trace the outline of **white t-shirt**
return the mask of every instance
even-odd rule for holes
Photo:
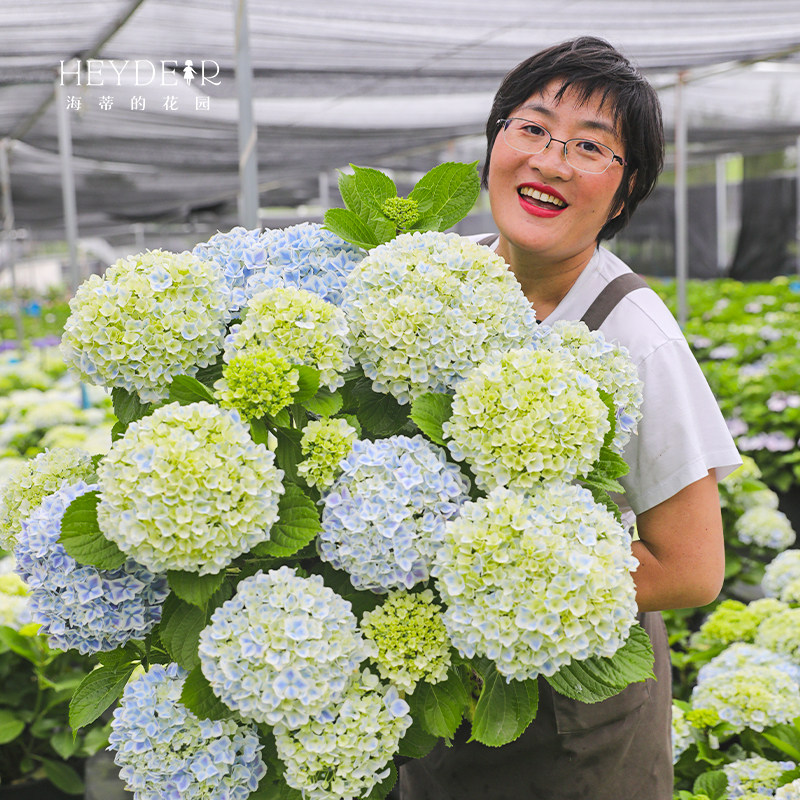
[[[627,293],[599,327],[606,339],[628,348],[643,383],[642,417],[636,434],[625,448],[623,455],[631,471],[620,480],[626,491],[624,497],[616,499],[627,521],[632,521],[628,509],[638,515],[676,494],[679,490],[704,477],[713,468],[719,481],[742,462],[714,396],[675,319],[655,292],[647,287]],[[580,320],[600,291],[617,276],[631,271],[625,263],[600,246],[566,296],[542,323],[551,324],[559,320]]]

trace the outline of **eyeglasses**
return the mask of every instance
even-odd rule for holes
[[[564,145],[564,157],[568,164],[579,171],[595,174],[603,173],[616,161],[625,166],[627,162],[613,152],[611,148],[593,140],[574,138],[566,141],[556,139],[543,127],[537,123],[521,118],[499,119],[498,125],[502,125],[502,132],[504,140],[511,148],[532,155],[538,154],[547,149],[553,140]]]

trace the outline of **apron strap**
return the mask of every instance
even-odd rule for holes
[[[581,321],[585,323],[590,330],[597,330],[621,299],[630,292],[640,288],[647,288],[647,283],[640,277],[634,273],[626,273],[610,281],[597,296],[585,313]]]

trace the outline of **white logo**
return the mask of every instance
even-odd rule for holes
[[[204,59],[195,64],[191,59],[185,59],[181,68],[177,60],[167,59],[155,62],[145,59],[127,60],[123,61],[108,59],[76,59],[66,62],[60,61],[60,85],[111,86],[120,86],[127,85],[144,86],[157,85],[162,87],[178,85],[180,71],[188,87],[194,81],[198,81],[201,87],[207,84],[218,86],[222,82],[219,78],[220,68],[216,60]]]

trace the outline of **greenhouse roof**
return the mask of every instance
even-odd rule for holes
[[[668,129],[673,118],[674,86],[680,73],[690,83],[685,95],[693,157],[775,150],[795,144],[800,133],[800,2],[790,0],[671,0],[667,2],[566,0],[558,5],[528,0],[325,0],[261,1],[249,3],[248,17],[261,205],[297,205],[320,196],[320,176],[351,163],[415,172],[446,159],[471,160],[482,157],[481,134],[498,81],[515,64],[542,47],[585,33],[609,39],[642,68],[660,90]],[[9,164],[15,222],[42,235],[63,235],[58,111],[70,128],[80,233],[100,233],[144,219],[222,219],[233,214],[238,187],[236,0],[4,0],[0,7],[0,136],[10,140]]]

